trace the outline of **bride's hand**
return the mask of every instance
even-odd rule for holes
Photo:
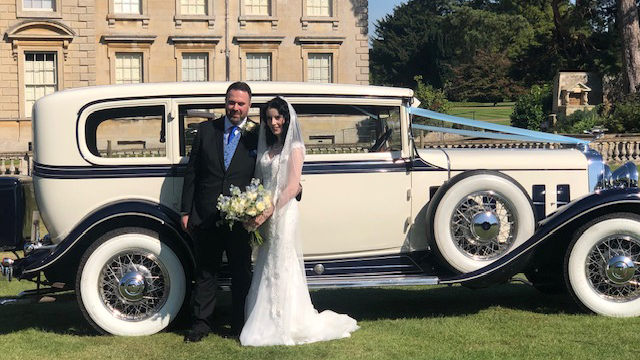
[[[269,208],[265,210],[262,214],[256,217],[255,216],[251,222],[250,220],[248,225],[252,227],[254,230],[261,226],[273,213],[274,212],[274,208],[275,207],[271,206]]]

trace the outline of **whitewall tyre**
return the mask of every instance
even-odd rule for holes
[[[638,269],[640,262],[640,215],[625,213],[617,213],[604,216],[596,219],[583,226],[577,233],[568,249],[565,261],[565,278],[569,291],[578,304],[588,310],[602,315],[616,317],[634,317],[640,315],[640,273]]]
[[[469,176],[464,176],[447,188],[445,193],[437,204],[433,222],[434,236],[433,241],[436,249],[443,262],[454,270],[462,273],[471,272],[487,265],[503,256],[527,240],[535,232],[536,222],[531,202],[522,188],[517,185],[511,178],[501,173],[477,172]]]
[[[76,280],[76,293],[81,310],[89,322],[100,332],[125,336],[138,336],[154,334],[166,328],[178,314],[185,300],[186,280],[183,265],[174,251],[166,244],[161,242],[157,233],[148,229],[134,228],[123,228],[106,233],[88,248],[81,261]]]

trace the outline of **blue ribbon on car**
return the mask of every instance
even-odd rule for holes
[[[478,128],[488,130],[492,132],[484,131],[466,130],[432,126],[417,124],[412,124],[412,128],[423,130],[434,131],[456,134],[465,136],[480,137],[495,139],[554,143],[573,144],[587,144],[589,141],[579,139],[566,136],[552,134],[491,123],[463,118],[455,116],[443,114],[430,110],[413,107],[407,108],[409,114],[460,125]]]

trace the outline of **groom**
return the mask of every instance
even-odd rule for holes
[[[236,224],[231,231],[226,224],[219,227],[215,224],[221,218],[216,206],[219,194],[230,195],[230,186],[234,185],[242,189],[249,185],[254,173],[258,136],[256,131],[242,131],[249,128],[258,129],[255,123],[248,127],[248,123],[253,122],[247,117],[251,103],[251,89],[245,82],[235,82],[227,88],[225,103],[226,116],[200,123],[194,140],[184,181],[182,197],[182,227],[190,231],[194,239],[196,260],[195,283],[193,294],[193,321],[191,329],[184,337],[184,342],[199,342],[211,331],[209,319],[213,312],[218,287],[217,283],[218,271],[222,261],[223,251],[226,253],[231,272],[232,282],[231,286],[233,307],[231,329],[234,334],[239,334],[244,324],[244,314],[245,302],[251,281],[251,250],[248,233],[241,224]]]

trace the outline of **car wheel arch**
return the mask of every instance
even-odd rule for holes
[[[583,213],[567,221],[558,228],[556,230],[553,235],[536,246],[534,253],[524,272],[534,272],[543,273],[548,271],[557,272],[552,275],[556,281],[561,281],[563,286],[565,281],[563,271],[566,253],[575,235],[584,225],[608,214],[619,213],[628,213],[640,216],[640,208],[635,204],[624,203],[622,204],[609,204]]]
[[[83,253],[98,239],[106,232],[120,228],[129,227],[145,228],[157,232],[163,236],[162,240],[167,242],[177,250],[185,261],[185,271],[192,272],[195,268],[195,257],[193,247],[193,242],[190,236],[180,228],[179,218],[177,214],[164,206],[145,201],[128,201],[109,204],[87,215],[69,234],[58,246],[51,255],[40,262],[26,267],[24,273],[33,275],[39,271],[44,271],[48,268],[77,268]]]

